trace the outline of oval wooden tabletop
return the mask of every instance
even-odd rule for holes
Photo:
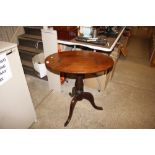
[[[52,71],[68,73],[81,74],[95,73],[103,71],[105,71],[113,66],[113,62],[112,58],[101,53],[88,51],[66,51],[62,52],[56,53],[53,54],[48,56],[45,60],[45,64],[48,70]]]

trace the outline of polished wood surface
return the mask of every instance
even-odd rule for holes
[[[102,53],[86,51],[66,51],[64,52],[56,53],[51,55],[46,58],[45,63],[48,70],[52,71],[68,73],[79,74],[97,73],[98,72],[104,71],[112,67],[114,62],[113,61],[111,57],[102,54]]]

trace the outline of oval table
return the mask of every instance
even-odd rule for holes
[[[95,101],[94,103],[94,98],[92,94],[88,92],[84,92],[83,84],[83,80],[85,76],[85,74],[98,73],[98,72],[107,71],[107,70],[112,68],[114,63],[112,59],[108,56],[102,54],[102,53],[87,51],[67,51],[63,52],[55,53],[53,54],[48,56],[45,60],[45,64],[48,70],[52,72],[60,72],[64,73],[73,74],[76,76],[76,80],[75,85],[72,89],[72,91],[70,94],[71,97],[73,97],[72,102],[71,100],[69,115],[67,120],[64,125],[65,126],[67,126],[70,121],[71,120],[74,108],[77,102],[83,99],[87,99],[91,103],[94,108],[99,110],[103,110],[103,108],[101,107],[96,106]]]

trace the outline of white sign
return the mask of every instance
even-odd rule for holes
[[[2,54],[0,56],[0,87],[2,85],[9,80],[12,76],[12,75],[9,64],[6,54],[6,53]]]

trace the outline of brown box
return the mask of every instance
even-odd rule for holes
[[[76,37],[78,33],[78,27],[76,26],[53,26],[53,29],[56,30],[57,30],[58,38],[60,40],[70,40]]]
[[[90,88],[96,89],[96,90],[100,91],[104,91],[104,89],[105,89],[107,85],[109,80],[110,80],[110,76],[111,72],[107,73],[102,72],[100,73],[99,73],[95,75],[90,75],[90,77],[86,77],[84,80],[84,85]]]

